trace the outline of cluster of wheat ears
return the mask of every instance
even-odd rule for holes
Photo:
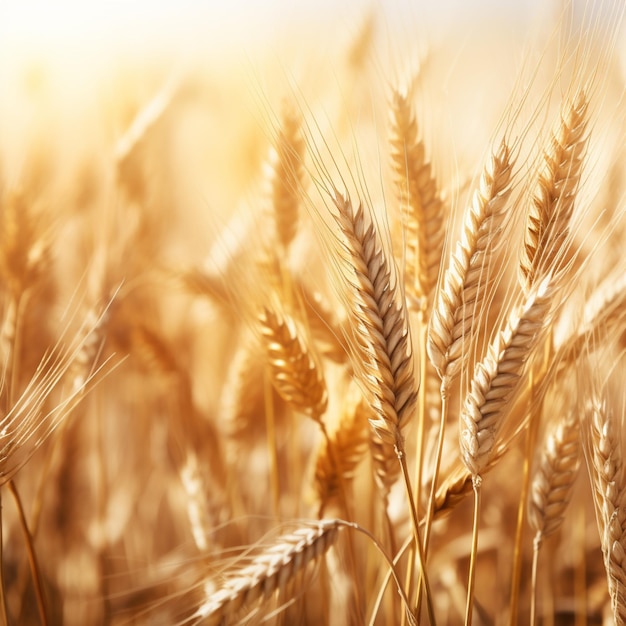
[[[117,76],[109,94],[100,95],[100,129],[61,137],[45,134],[52,79],[31,66],[22,85],[24,105],[44,117],[17,169],[10,149],[4,149],[0,193],[1,378],[0,463],[1,486],[0,624],[576,624],[626,624],[626,468],[623,463],[626,390],[625,69],[620,63],[620,2],[577,18],[567,6],[518,58],[515,72],[504,71],[493,51],[506,43],[491,33],[495,48],[475,66],[472,45],[411,49],[406,63],[373,12],[333,52],[331,70],[311,70],[313,51],[297,70],[281,61],[275,82],[248,80],[248,119],[237,104],[241,94],[196,69],[168,78],[162,70]],[[389,70],[379,50],[392,49]]]

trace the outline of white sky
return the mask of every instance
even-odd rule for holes
[[[348,33],[355,33],[372,6],[378,15],[384,15],[391,33],[396,24],[405,36],[414,32],[429,33],[431,28],[440,23],[469,25],[474,22],[505,20],[510,28],[521,30],[535,22],[551,23],[544,18],[563,4],[564,0],[224,0],[0,0],[0,79],[20,65],[43,62],[64,69],[88,68],[96,73],[103,64],[114,62],[128,53],[143,56],[156,52],[172,61],[205,58],[236,53],[253,56],[260,45],[279,41],[290,24],[293,33],[300,29],[310,43],[311,37],[318,37],[321,52],[329,38],[339,28]],[[572,0],[574,4],[594,9],[613,6],[626,0]]]
[[[406,0],[315,0],[299,0],[167,0],[0,0],[0,45],[39,47],[81,44],[88,47],[115,40],[119,45],[130,45],[138,41],[157,40],[160,46],[173,41],[180,43],[181,36],[188,41],[211,38],[223,44],[233,41],[256,41],[271,37],[286,23],[307,23],[349,19],[354,16],[359,16],[371,6],[381,8],[386,14],[411,13],[416,17],[442,15],[449,19],[465,19],[472,15],[477,18],[494,13],[515,15],[519,18],[532,13],[542,4],[541,0]]]

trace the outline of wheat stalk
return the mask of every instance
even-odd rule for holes
[[[309,565],[321,557],[337,541],[339,526],[337,520],[323,520],[298,529],[292,533],[280,536],[273,545],[254,557],[250,564],[228,574],[226,580],[220,589],[211,594],[197,610],[193,617],[204,619],[206,624],[230,624],[242,609],[259,601],[266,601],[276,592],[282,590],[302,571]]]

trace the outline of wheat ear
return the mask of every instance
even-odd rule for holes
[[[530,624],[534,626],[536,621],[537,579],[538,563],[540,548],[544,539],[555,532],[562,524],[567,506],[571,497],[579,466],[581,454],[579,421],[575,413],[570,412],[556,423],[547,437],[542,448],[538,466],[532,477],[528,502],[528,517],[531,527],[535,532],[533,544],[533,560],[532,564]]]
[[[507,143],[503,140],[496,151],[492,154],[482,173],[478,189],[474,193],[472,203],[465,215],[461,239],[451,257],[440,287],[437,291],[436,300],[429,326],[427,346],[429,358],[436,368],[442,380],[442,389],[446,389],[461,367],[463,354],[468,350],[467,340],[472,334],[472,324],[488,287],[490,259],[499,239],[510,189],[512,161]]]
[[[461,240],[457,245],[436,296],[436,301],[429,324],[426,347],[430,359],[441,378],[441,393],[442,403],[435,464],[424,533],[425,549],[428,545],[447,418],[448,388],[461,367],[463,353],[468,354],[468,340],[472,335],[472,325],[488,288],[491,255],[499,238],[507,199],[510,193],[511,155],[507,143],[503,140],[485,167],[471,205],[466,212]]]
[[[604,336],[616,325],[623,321],[626,308],[626,271],[622,270],[618,273],[613,273],[594,290],[585,303],[582,320],[562,342],[558,347],[558,354],[554,361],[570,362],[577,359],[584,350],[592,348],[597,342],[600,337]]]
[[[301,133],[301,124],[300,119],[290,107],[286,106],[282,116],[280,128],[270,155],[272,198],[277,238],[286,251],[297,232],[300,200],[304,184],[304,165],[305,143]]]
[[[437,283],[444,239],[444,204],[439,194],[437,182],[433,174],[430,161],[426,158],[424,142],[419,136],[416,118],[406,95],[394,90],[392,102],[392,123],[391,154],[396,175],[396,183],[400,198],[405,236],[406,257],[404,271],[405,286],[409,294],[419,301],[421,310],[426,310]]]
[[[357,402],[353,402],[345,409],[335,432],[331,434],[329,440],[324,440],[317,455],[315,471],[315,481],[317,493],[320,503],[320,518],[329,502],[341,496],[341,492],[348,481],[352,479],[357,466],[362,458],[367,446],[367,407],[362,399]]]
[[[0,222],[0,275],[6,288],[10,291],[12,298],[17,301],[45,277],[49,270],[51,259],[51,243],[48,235],[42,227],[42,216],[35,208],[32,200],[24,191],[14,191],[8,194],[3,204]]]
[[[587,408],[586,413],[590,434],[587,450],[590,467],[596,512],[615,624],[619,626],[626,624],[626,475],[623,463],[619,440],[616,435],[616,419],[606,401],[594,397]]]
[[[565,511],[570,499],[580,463],[581,448],[578,419],[575,414],[570,413],[557,422],[545,440],[537,468],[532,479],[529,500],[528,516],[531,527],[535,532],[535,543],[539,544],[542,540],[555,532],[562,523]]]
[[[171,107],[179,89],[179,78],[172,78],[166,82],[160,90],[138,112],[124,134],[119,138],[115,147],[115,159],[118,167],[122,170],[134,156],[142,143]]]
[[[395,269],[386,254],[371,215],[360,205],[356,210],[348,198],[336,192],[335,203],[339,213],[335,215],[345,241],[339,248],[342,260],[342,271],[350,294],[353,342],[356,355],[355,371],[375,412],[375,417],[369,421],[381,439],[403,451],[404,447],[402,431],[412,416],[416,405],[417,389],[406,307],[397,281]]]
[[[524,369],[524,365],[536,343],[548,317],[554,291],[551,279],[547,277],[533,289],[522,304],[512,311],[506,320],[504,327],[489,346],[486,356],[475,368],[469,392],[466,396],[461,413],[460,443],[462,460],[474,477],[478,477],[483,469],[489,462],[497,436]]]
[[[294,409],[319,422],[326,409],[328,398],[325,381],[319,362],[291,317],[265,306],[258,318],[263,342],[272,376],[272,382],[276,390],[286,403]]]
[[[217,274],[201,268],[190,268],[188,269],[182,269],[171,273],[173,279],[184,289],[193,295],[205,297],[211,301],[228,309],[233,305],[232,296],[228,290],[224,277]]]
[[[574,207],[574,201],[579,185],[586,142],[586,125],[588,102],[585,95],[581,90],[577,95],[574,101],[567,104],[562,112],[558,126],[551,134],[549,146],[545,150],[543,156],[543,168],[539,175],[528,211],[523,247],[521,252],[519,270],[521,283],[526,292],[549,271],[555,271],[563,256],[563,246],[569,234],[569,227]]]
[[[429,617],[433,625],[435,620],[432,598],[424,561],[416,508],[405,456],[403,429],[414,414],[417,400],[418,384],[415,375],[406,303],[397,280],[397,270],[387,255],[372,215],[360,205],[355,211],[349,198],[335,191],[334,201],[338,211],[335,217],[343,236],[343,242],[338,247],[342,273],[349,292],[350,314],[353,325],[353,344],[355,373],[376,415],[369,422],[383,444],[394,447],[403,477],[421,571],[424,578]]]
[[[209,596],[193,617],[206,620],[207,625],[224,625],[232,623],[243,608],[268,599],[277,591],[281,590],[310,564],[323,555],[335,542],[338,536],[339,524],[336,520],[323,520],[298,529],[292,533],[280,536],[275,543],[259,555],[255,556],[250,564],[230,574],[221,588]]]

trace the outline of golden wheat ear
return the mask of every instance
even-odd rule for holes
[[[588,399],[585,409],[585,425],[588,430],[585,449],[592,486],[596,515],[611,601],[611,607],[615,622],[620,625],[626,624],[626,469],[624,465],[621,438],[623,419],[615,413],[609,398],[594,394]]]
[[[69,374],[76,371],[76,367],[82,367],[93,333],[98,333],[99,320],[95,320],[74,338],[66,349],[59,348],[44,358],[23,391],[0,421],[0,485],[10,479],[24,466],[71,412],[84,396],[84,392],[88,385],[98,377],[102,370],[102,366],[96,368],[93,362],[87,371],[82,370],[79,382],[74,377],[70,392],[63,392],[63,384]],[[56,395],[60,392],[60,397],[55,401]]]
[[[414,414],[418,388],[415,374],[406,306],[397,278],[397,272],[386,252],[372,217],[362,204],[355,209],[348,198],[336,193],[334,200],[337,210],[335,217],[343,240],[337,247],[341,260],[341,272],[345,283],[346,301],[351,303],[349,314],[352,324],[352,335],[348,337],[354,354],[353,364],[357,378],[376,414],[371,421],[372,426],[383,441],[403,450],[403,429]]]
[[[394,91],[392,99],[392,124],[391,155],[396,177],[396,185],[400,202],[405,245],[404,281],[407,294],[419,303],[419,310],[428,311],[432,303],[432,297],[438,278],[445,233],[446,210],[430,162],[427,158],[424,143],[419,135],[416,117],[407,96],[398,91]]]
[[[549,144],[544,150],[542,168],[538,176],[535,189],[528,210],[523,246],[521,251],[519,269],[520,281],[526,293],[539,280],[549,272],[556,272],[561,268],[564,261],[564,246],[568,239],[570,226],[576,195],[578,191],[587,141],[586,127],[587,123],[588,100],[584,92],[580,91],[573,101],[564,104],[559,123],[550,136]]]
[[[339,526],[335,520],[322,520],[302,527],[291,533],[279,537],[274,544],[255,556],[249,565],[227,573],[223,586],[211,594],[198,609],[193,617],[208,625],[227,624],[233,623],[245,608],[253,609],[255,603],[266,601],[273,595],[283,589],[311,564],[323,556],[336,541],[338,536]]]
[[[362,459],[367,448],[368,419],[369,412],[365,403],[360,394],[348,393],[348,398],[341,409],[341,413],[337,427],[329,436],[329,440],[323,440],[317,454],[315,465],[315,486],[320,505],[320,518],[328,505],[343,498],[347,500],[346,488],[352,480],[358,465]]]
[[[262,339],[271,373],[272,384],[285,402],[295,410],[304,414],[319,422],[326,410],[328,399],[327,389],[319,359],[313,352],[301,331],[299,331],[294,319],[282,312],[266,306],[261,312],[258,319]]]
[[[301,131],[301,123],[300,118],[292,108],[286,105],[270,157],[270,177],[272,194],[272,201],[277,239],[286,253],[297,232],[301,199],[305,188],[304,171],[305,144]]]
[[[523,373],[525,364],[545,329],[555,293],[555,287],[549,277],[542,281],[508,317],[502,329],[491,343],[483,360],[476,364],[469,391],[466,396],[461,413],[460,442],[462,459],[473,476],[480,476],[481,471],[488,465],[500,431]]]
[[[435,304],[429,324],[427,348],[430,360],[435,366],[442,380],[442,388],[446,390],[463,366],[463,356],[469,353],[474,321],[489,290],[489,283],[494,279],[494,271],[491,265],[491,257],[502,237],[502,226],[511,189],[512,157],[507,143],[503,140],[491,156],[482,173],[478,189],[474,194],[472,203],[465,215],[461,239],[451,257],[442,282],[437,291]]]
[[[529,497],[528,517],[531,527],[535,532],[535,544],[539,545],[543,539],[554,533],[561,525],[572,494],[573,487],[578,473],[582,452],[578,416],[573,410],[554,423],[542,446],[537,466],[532,478]]]

